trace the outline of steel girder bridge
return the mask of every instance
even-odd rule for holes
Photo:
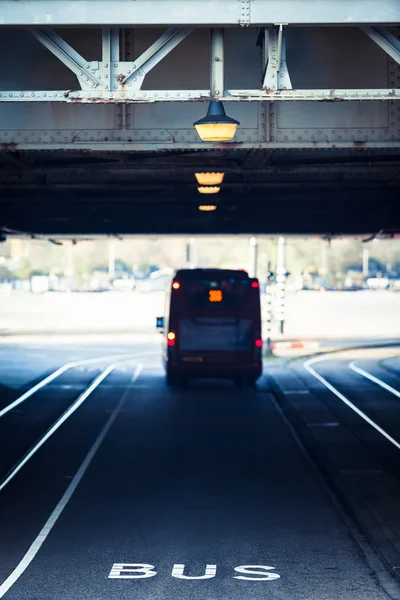
[[[390,235],[400,229],[400,0],[134,0],[2,0],[0,7],[0,177],[0,227],[4,234],[18,232],[41,234],[216,233],[323,233],[328,235],[385,232]],[[223,102],[227,114],[241,123],[230,142],[202,142],[192,124],[205,115],[209,101]],[[218,210],[205,214],[198,212],[199,198],[194,172],[221,171],[226,175],[219,194],[213,197]]]

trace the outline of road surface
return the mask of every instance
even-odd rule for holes
[[[331,459],[341,464],[341,471],[356,477],[367,471],[378,491],[377,472],[400,483],[399,449],[388,439],[400,440],[400,396],[349,367],[360,368],[394,390],[400,390],[400,360],[393,348],[382,357],[372,351],[355,359],[350,354],[304,366],[304,359],[281,368],[267,367],[256,389],[237,389],[229,382],[192,382],[188,388],[167,389],[157,346],[144,343],[136,346],[44,345],[1,345],[0,396],[0,596],[10,600],[236,600],[299,600],[381,600],[400,597],[400,588],[388,565],[360,531],[355,518],[338,500],[289,419],[288,402],[302,412],[310,428],[329,438]],[[383,430],[387,438],[322,383],[326,381]]]

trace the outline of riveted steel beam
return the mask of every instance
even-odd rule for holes
[[[299,142],[225,142],[218,143],[192,142],[151,142],[117,141],[112,140],[105,142],[83,142],[46,143],[45,150],[71,150],[115,152],[125,152],[129,151],[142,152],[165,150],[210,150],[214,151],[220,149],[227,150],[266,149],[270,150],[299,149],[327,150],[332,149],[391,149],[400,148],[400,141],[386,141],[324,142],[311,142],[307,141]],[[39,142],[20,142],[22,143],[0,144],[0,150],[10,151],[25,150],[44,150],[44,144]]]
[[[224,95],[224,37],[222,28],[211,28],[211,63],[210,67],[211,73],[211,79],[210,83],[211,95],[214,99]]]
[[[133,91],[129,90],[113,92],[91,91],[52,90],[40,91],[36,90],[18,91],[0,91],[0,102],[66,102],[78,104],[111,104],[116,103],[139,104],[151,104],[159,102],[208,102],[213,99],[209,90],[144,90]],[[400,89],[363,89],[283,90],[241,90],[225,90],[224,96],[219,96],[219,100],[226,102],[269,102],[301,101],[332,102],[359,101],[373,101],[378,100],[387,101],[400,100]]]
[[[8,25],[17,26],[63,26],[67,25],[84,26],[125,26],[132,27],[137,25],[210,26],[263,26],[276,23],[283,23],[304,25],[329,24],[341,25],[378,24],[400,24],[400,3],[396,0],[243,0],[134,0],[76,0],[2,0],[0,10],[0,26]]]
[[[31,34],[44,46],[71,70],[77,77],[82,89],[90,89],[98,86],[98,82],[91,72],[89,63],[64,40],[50,28],[44,29],[34,29],[30,30]]]
[[[107,91],[112,88],[112,83],[116,68],[115,65],[119,63],[120,55],[120,30],[117,28],[102,28],[102,62],[100,63],[102,68],[102,82],[104,91]]]
[[[282,24],[277,27],[273,26],[265,29],[264,40],[264,55],[267,61],[264,79],[262,89],[271,91],[275,90],[292,89],[292,86],[288,70],[286,59],[286,33]]]
[[[136,82],[135,88],[140,89],[146,74],[167,55],[191,33],[191,29],[170,28],[159,38],[143,53],[132,63],[131,63],[119,74],[117,79],[119,83],[124,84],[129,80]]]

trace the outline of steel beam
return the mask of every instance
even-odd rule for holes
[[[286,34],[282,24],[277,27],[273,26],[265,29],[264,42],[264,55],[267,62],[262,89],[271,91],[275,90],[292,89],[292,86],[286,61]]]
[[[185,28],[170,28],[159,38],[143,53],[132,63],[130,63],[118,77],[118,82],[123,85],[129,80],[135,82],[134,88],[139,90],[143,83],[145,75],[155,66],[179,44],[191,33],[191,29]]]
[[[208,102],[213,99],[209,90],[195,90],[155,90],[137,91],[127,90],[114,92],[90,91],[52,90],[0,91],[0,102],[65,102],[79,104],[111,104],[116,103],[139,104],[151,104],[159,102]],[[366,89],[280,90],[242,90],[232,89],[225,92],[219,99],[224,102],[259,102],[312,101],[323,102],[368,101],[380,100],[385,101],[400,100],[400,89]]]
[[[102,58],[103,62],[109,63],[114,62],[119,62],[120,58],[119,37],[119,28],[103,28],[102,33]]]
[[[153,163],[148,159],[135,161],[135,153],[130,155],[131,160],[126,161],[126,156],[102,154],[104,162],[94,158],[90,160],[81,160],[82,152],[72,152],[71,161],[64,155],[62,163],[49,161],[44,165],[35,163],[36,157],[30,157],[30,162],[21,159],[21,153],[1,152],[1,161],[7,162],[7,169],[0,170],[0,185],[15,185],[19,187],[29,184],[43,184],[42,175],[46,172],[46,185],[68,183],[94,183],[99,184],[104,181],[108,183],[118,182],[127,183],[127,177],[134,183],[152,178],[172,186],[184,176],[192,177],[193,173],[219,165],[226,175],[232,175],[234,181],[268,182],[267,179],[272,175],[278,175],[284,179],[289,175],[297,181],[323,180],[327,183],[327,176],[335,178],[339,175],[353,184],[357,181],[372,181],[376,184],[379,178],[390,178],[390,181],[400,182],[400,173],[397,160],[374,161],[369,154],[367,163],[361,163],[346,157],[346,162],[339,162],[344,154],[337,152],[339,158],[330,157],[330,161],[318,160],[314,163],[284,164],[272,166],[265,164],[272,152],[254,149],[247,152],[250,159],[246,158],[243,162],[226,159],[222,155],[204,162],[199,158],[188,164],[178,158],[175,162],[163,163],[156,159]],[[20,176],[16,185],[15,177],[16,172]],[[230,152],[228,147],[224,152]],[[88,170],[87,166],[94,167]]]
[[[251,25],[263,27],[270,24],[279,23],[310,25],[322,24],[349,25],[369,24],[373,25],[382,24],[387,25],[400,23],[400,1],[394,0],[152,0],[87,0],[2,0],[0,10],[0,26],[91,26],[132,27],[137,25],[212,26],[244,26]]]
[[[47,143],[39,142],[12,142],[8,144],[0,144],[0,150],[6,151],[29,150],[60,150],[110,152],[141,152],[167,150],[234,150],[259,149],[278,150],[297,149],[364,149],[391,149],[400,148],[400,141],[356,141],[352,142],[338,141],[331,142],[327,141],[313,142],[308,141],[294,142],[225,142],[217,143],[169,141],[158,142],[125,140],[117,141],[113,139],[107,141],[91,142],[86,140],[60,143],[51,142]]]
[[[41,29],[33,29],[29,32],[44,46],[71,70],[77,77],[82,89],[92,89],[98,86],[98,82],[91,72],[87,61],[56,33],[50,27],[45,30]]]
[[[119,61],[120,57],[120,50],[119,46],[120,42],[120,30],[117,28],[102,28],[102,60],[101,64],[102,70],[102,84],[105,92],[111,88],[115,71],[114,63]]]
[[[362,27],[362,29],[366,34],[369,37],[380,47],[396,62],[400,65],[400,41],[385,28],[383,27]]]
[[[211,75],[210,87],[211,91],[211,95],[214,99],[224,95],[225,86],[224,85],[224,37],[222,28],[211,28],[211,63],[210,67]]]

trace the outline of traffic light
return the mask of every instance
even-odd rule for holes
[[[267,271],[266,276],[266,280],[271,283],[271,282],[275,281],[275,273],[271,271]]]

